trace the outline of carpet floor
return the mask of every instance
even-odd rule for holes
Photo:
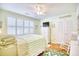
[[[46,50],[45,52],[44,50],[43,56],[69,56],[69,53],[67,53],[66,49],[62,47],[60,49],[60,44],[51,44]]]

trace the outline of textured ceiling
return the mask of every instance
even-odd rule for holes
[[[46,17],[51,17],[59,15],[65,13],[75,11],[77,4],[72,4],[74,3],[70,4],[72,3],[67,4],[69,3],[39,3],[39,5],[40,5],[44,6],[45,12],[45,14],[43,15],[37,15],[35,9],[34,8],[37,4],[35,3],[2,3],[1,5],[0,3],[0,7],[7,10],[15,12],[28,16],[40,19],[42,19]]]

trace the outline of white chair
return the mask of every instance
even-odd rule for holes
[[[75,40],[77,41],[73,41],[71,42],[70,51],[70,56],[79,56],[79,51],[78,53],[79,49],[79,40]]]

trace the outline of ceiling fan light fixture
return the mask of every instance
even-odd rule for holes
[[[45,7],[42,5],[36,5],[35,7],[35,11],[37,14],[38,15],[44,15],[45,11]]]

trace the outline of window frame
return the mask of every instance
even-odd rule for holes
[[[34,34],[34,26],[35,28],[34,23],[34,21],[30,20],[20,19],[21,20],[23,21],[23,25],[22,26],[18,26],[17,22],[18,23],[17,19],[18,20],[19,20],[18,18],[10,16],[7,17],[10,17],[11,17],[15,19],[16,21],[15,22],[15,26],[9,25],[8,24],[9,19],[7,18],[7,32],[9,35],[8,28],[15,27],[15,35],[19,35],[21,34],[16,33],[18,32],[18,28],[22,28],[21,27],[23,28],[23,33],[21,35],[29,34]],[[25,22],[24,21],[28,22],[27,21],[29,22],[28,26],[25,26]],[[27,28],[29,33],[24,33],[26,28]],[[32,26],[30,26],[30,21],[33,22],[33,27]],[[32,29],[33,28],[33,32],[33,33],[29,30]],[[12,33],[12,35],[13,35],[13,34]]]

